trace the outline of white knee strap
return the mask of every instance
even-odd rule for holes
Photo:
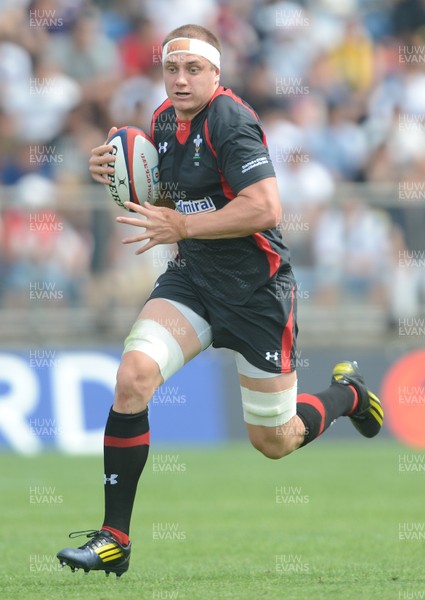
[[[249,424],[256,425],[260,425],[270,427],[274,427],[282,425],[288,422],[296,413],[297,383],[296,381],[292,387],[283,391],[272,393],[253,391],[241,386],[244,421]]]
[[[144,353],[154,360],[158,365],[164,381],[168,379],[184,365],[184,356],[181,348],[178,342],[167,329],[155,321],[150,319],[141,319],[135,322],[125,342],[123,354],[127,352],[136,350]]]

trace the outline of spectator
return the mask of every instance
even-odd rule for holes
[[[344,230],[344,274],[345,290],[352,296],[363,296],[368,298],[370,302],[386,305],[388,300],[386,291],[389,279],[391,263],[391,224],[386,214],[382,211],[371,209],[362,202],[356,199],[344,203],[343,208]]]
[[[298,269],[297,274],[301,276],[299,269],[311,265],[311,259],[309,238],[316,225],[317,216],[321,206],[331,200],[334,192],[334,183],[332,177],[325,167],[311,158],[302,146],[293,146],[288,149],[278,148],[275,158],[276,171],[283,210],[283,218],[282,227],[285,240],[290,247],[294,262]]]
[[[150,131],[150,124],[151,116],[156,108],[163,102],[165,93],[162,85],[157,85],[154,79],[153,68],[149,78],[145,76],[135,76],[124,80],[116,89],[111,99],[109,106],[109,111],[110,123],[118,127],[133,124],[141,127],[146,131]],[[161,68],[156,66],[155,70]]]
[[[408,38],[409,34],[416,31],[425,25],[425,6],[423,0],[395,0],[394,6],[392,12],[392,27],[394,34],[401,37]]]
[[[134,21],[131,33],[125,36],[119,43],[119,49],[124,76],[129,78],[134,76],[148,74],[151,69],[161,58],[161,37],[158,35],[157,30],[149,19],[140,17]]]
[[[332,205],[324,206],[317,220],[313,235],[313,249],[316,277],[316,293],[319,301],[336,303],[342,294],[352,300],[362,297],[373,303],[386,307],[388,303],[388,287],[392,265],[392,225],[384,212],[370,209],[362,202],[356,199],[345,202],[342,209]]]
[[[173,0],[172,9],[169,0],[145,0],[143,8],[143,13],[154,23],[159,36],[162,39],[168,32],[186,22],[192,22],[207,27],[212,26],[216,21],[218,13],[218,3],[214,0],[202,0],[202,2],[193,2],[193,0]]]
[[[346,83],[348,87],[354,91],[362,91],[367,90],[371,87],[374,77],[374,58],[373,45],[360,21],[355,19],[351,19],[346,22],[344,34],[340,43],[331,50],[329,55],[331,62],[340,74],[342,80]]]
[[[96,11],[92,10],[81,15],[74,23],[70,32],[62,35],[52,36],[44,57],[64,73],[75,80],[81,85],[84,100],[103,103],[111,96],[114,86],[119,79],[121,66],[118,50],[115,43],[106,37],[101,30],[101,25],[99,17]]]
[[[341,287],[344,265],[344,222],[342,211],[337,207],[329,203],[320,207],[312,237],[312,249],[314,269],[314,282],[315,297],[318,302],[329,305],[335,305],[340,298]]]
[[[51,158],[48,154],[49,150],[53,150],[55,148],[40,144],[33,145],[18,143],[9,146],[9,151],[5,157],[0,167],[0,184],[11,186],[18,182],[23,176],[36,173],[51,180],[53,174]]]
[[[29,78],[24,77],[6,87],[3,99],[3,107],[5,112],[13,118],[15,125],[15,136],[21,141],[33,144],[40,143],[48,143],[61,133],[68,113],[79,104],[81,97],[81,92],[79,84],[71,78],[59,71],[53,66],[47,64],[44,60],[40,59],[35,62],[33,72]]]
[[[393,250],[392,259],[392,265],[389,294],[389,326],[398,332],[398,328],[400,319],[413,318],[420,314],[424,314],[425,302],[425,270],[423,254],[423,250],[417,252],[410,250],[407,246],[403,230],[397,226],[392,230],[392,246]]]
[[[363,179],[363,170],[366,165],[369,154],[366,135],[363,129],[356,121],[351,109],[348,97],[345,101],[329,107],[329,120],[325,126],[308,134],[307,146],[315,158],[326,166],[337,180],[359,181]]]
[[[74,305],[80,301],[88,271],[88,265],[91,250],[89,240],[83,238],[55,209],[55,188],[53,184],[39,175],[25,175],[17,185],[16,204],[3,212],[4,237],[4,246],[6,261],[6,270],[4,302],[6,306],[28,306],[30,300],[51,301],[61,300],[63,305]],[[31,296],[31,291],[38,292]]]

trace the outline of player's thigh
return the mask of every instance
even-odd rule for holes
[[[202,351],[202,343],[199,337],[199,332],[197,327],[194,323],[195,314],[189,309],[185,309],[181,306],[177,309],[178,304],[162,298],[156,298],[150,300],[146,303],[138,317],[138,320],[143,319],[153,320],[167,330],[177,342],[181,349],[185,364]]]
[[[205,320],[189,308],[177,302],[156,298],[146,303],[125,342],[124,351],[118,372],[116,402],[126,408],[137,403],[137,409],[142,409],[147,403],[158,386],[168,379],[186,363],[208,346],[211,342],[210,326]]]

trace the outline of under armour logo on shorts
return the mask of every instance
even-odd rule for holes
[[[118,479],[118,474],[111,474],[110,478],[105,475],[107,474],[104,474],[104,484],[108,483],[109,481],[110,485],[113,485],[118,484],[117,477]]]

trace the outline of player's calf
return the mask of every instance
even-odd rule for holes
[[[247,424],[247,429],[250,440],[254,447],[268,458],[277,460],[284,457],[300,447],[304,439],[305,426],[301,420],[297,416],[293,416],[287,424],[274,427],[270,427]]]

